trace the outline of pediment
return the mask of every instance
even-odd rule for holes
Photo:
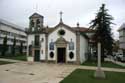
[[[53,31],[48,34],[50,34],[56,30],[57,29],[61,27],[65,28],[70,31],[74,33],[75,33],[75,30],[73,29],[69,26],[61,22],[55,26]]]
[[[57,39],[55,43],[56,44],[67,44],[68,42],[62,37],[61,37]]]

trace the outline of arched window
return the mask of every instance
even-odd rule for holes
[[[40,30],[40,20],[38,18],[36,21],[36,29],[39,30]]]
[[[74,58],[74,53],[72,52],[69,53],[69,58],[72,59]]]
[[[54,50],[54,41],[53,43],[52,39],[49,45],[50,50]]]
[[[69,43],[69,50],[74,50],[74,43],[71,38],[71,41]]]
[[[38,18],[36,21],[37,24],[40,24],[40,20]]]
[[[34,27],[34,21],[32,19],[30,22],[30,26],[33,27]]]

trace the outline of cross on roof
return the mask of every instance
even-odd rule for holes
[[[36,4],[35,10],[37,13],[38,9],[38,4]]]

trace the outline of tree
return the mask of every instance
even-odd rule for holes
[[[101,58],[103,62],[104,60],[104,53],[111,54],[112,54],[112,50],[113,48],[112,43],[113,45],[113,41],[110,25],[114,23],[111,22],[112,19],[113,21],[113,17],[107,13],[108,9],[105,9],[105,4],[102,4],[102,5],[99,10],[99,11],[96,16],[95,19],[90,22],[90,28],[95,30],[95,34],[93,36],[93,41],[94,39],[97,45],[97,42],[100,42],[101,44]]]
[[[20,42],[20,54],[24,53],[23,52],[23,42]]]
[[[12,54],[15,55],[15,51],[16,45],[16,38],[14,36],[13,43],[12,50]]]
[[[2,48],[3,46],[2,52],[3,57],[8,49],[7,42],[7,36],[5,36],[3,40],[3,43]]]

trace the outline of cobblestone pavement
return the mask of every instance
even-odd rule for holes
[[[86,69],[95,70],[96,68],[97,67],[83,66],[77,65],[61,64],[45,63],[36,62],[32,64],[30,64],[26,62],[19,62],[17,63],[11,64],[1,65],[0,68],[0,83],[59,83],[62,79],[63,81],[63,78],[70,74],[72,71],[78,68],[82,69]],[[106,71],[110,71],[125,72],[125,69],[121,69],[109,68],[101,68]]]

